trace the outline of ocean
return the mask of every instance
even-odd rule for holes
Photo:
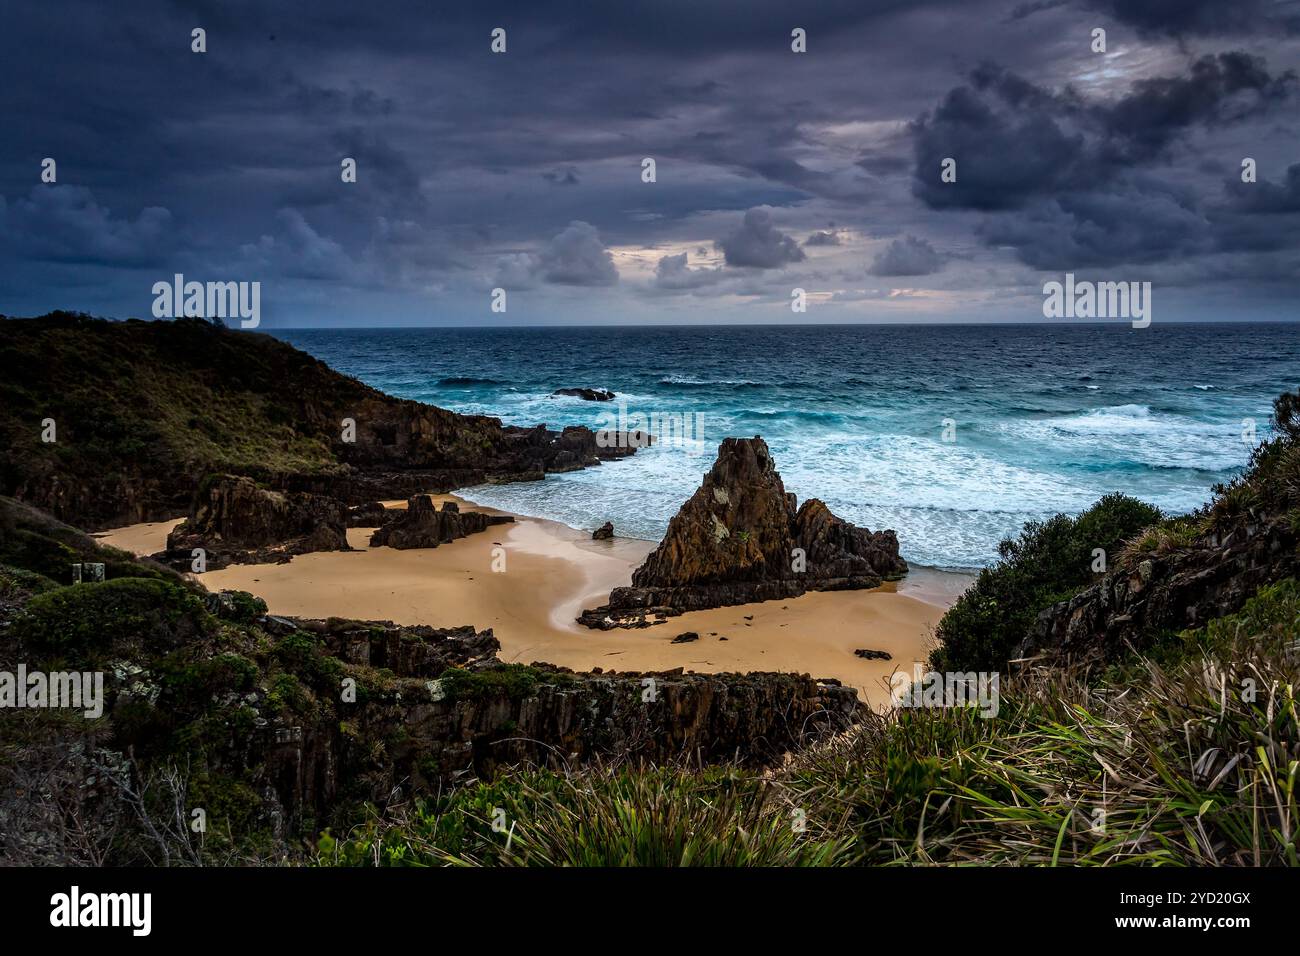
[[[1125,323],[1056,325],[595,327],[278,330],[273,333],[339,370],[391,394],[465,412],[499,416],[506,424],[604,427],[610,414],[677,416],[701,442],[665,442],[624,461],[533,482],[463,489],[470,501],[589,529],[611,520],[620,535],[656,540],[709,467],[722,437],[761,435],[769,444],[788,491],[822,499],[841,517],[872,529],[894,528],[905,559],[934,568],[971,569],[994,562],[998,542],[1032,519],[1079,512],[1107,492],[1121,491],[1178,514],[1198,507],[1249,460],[1249,422],[1258,441],[1268,437],[1272,398],[1296,386],[1300,366],[1300,324],[1159,324],[1138,331]],[[615,402],[592,402],[551,394],[564,386],[615,390]]]

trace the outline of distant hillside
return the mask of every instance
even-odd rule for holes
[[[230,330],[202,320],[110,321],[61,312],[34,319],[0,319],[0,492],[35,504],[62,519],[87,529],[185,514],[202,477],[211,472],[245,474],[274,487],[321,491],[349,500],[452,488],[493,478],[512,480],[593,464],[603,454],[588,429],[567,429],[563,434],[537,429],[503,428],[498,418],[464,415],[383,394],[268,335]],[[343,441],[345,418],[355,421],[355,442]],[[53,420],[56,441],[43,441],[46,420]]]

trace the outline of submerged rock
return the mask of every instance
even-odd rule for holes
[[[871,532],[835,517],[821,500],[810,499],[797,508],[794,495],[786,492],[764,440],[726,438],[701,486],[674,517],[662,542],[633,574],[631,587],[615,588],[607,605],[583,612],[578,621],[593,628],[648,626],[648,618],[669,616],[686,611],[792,597],[813,590],[869,588],[907,573],[894,531]]]
[[[555,396],[565,396],[578,397],[586,401],[610,401],[615,397],[615,393],[609,390],[583,387],[584,388],[564,388],[558,389],[551,394]]]

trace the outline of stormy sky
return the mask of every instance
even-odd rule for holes
[[[1300,0],[786,0],[593,0],[459,3],[319,0],[292,3],[52,1],[7,6],[0,46],[0,312],[24,316],[62,307],[104,315],[149,317],[158,280],[260,281],[263,326],[591,323],[1042,321],[1043,283],[1068,272],[1102,281],[1151,281],[1154,321],[1295,319],[1300,286]],[[807,313],[790,312],[793,288],[807,290]],[[491,312],[492,289],[507,289],[507,312]],[[40,181],[45,157],[57,161],[57,183]],[[357,182],[342,182],[343,158],[356,159]],[[1255,160],[1258,181],[1242,183],[1242,159]],[[941,182],[941,163],[956,159],[957,182]],[[806,30],[806,54],[791,51],[793,29]],[[206,53],[191,51],[193,29],[206,31]],[[506,53],[490,50],[496,27],[506,30]],[[643,159],[654,158],[656,182],[643,182]],[[1093,52],[1095,28],[1106,30],[1106,52]]]

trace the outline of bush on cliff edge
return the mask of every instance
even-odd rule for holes
[[[942,645],[931,654],[931,665],[939,671],[1000,670],[1041,610],[1074,594],[1101,576],[1093,571],[1095,549],[1101,548],[1112,561],[1122,543],[1163,519],[1159,509],[1118,492],[1107,495],[1075,519],[1061,514],[1043,522],[1028,522],[1017,539],[1004,539],[999,545],[1000,562],[981,571],[978,579],[941,619],[936,634]]]

